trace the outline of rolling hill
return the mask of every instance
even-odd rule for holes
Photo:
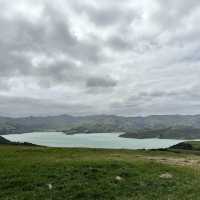
[[[170,132],[173,131],[173,133],[180,131],[184,131],[184,137],[190,135],[192,130],[192,138],[196,137],[197,133],[200,128],[200,115],[156,115],[144,117],[126,117],[111,115],[80,116],[61,115],[59,116],[37,117],[14,118],[0,117],[0,135],[7,134],[21,133],[37,131],[66,131],[68,134],[71,131],[75,133],[79,131],[84,131],[89,132],[93,131],[100,132],[111,132],[115,131],[120,132],[125,132],[130,135],[132,132],[131,138],[134,134],[133,133],[141,133],[141,130],[145,132],[144,136],[147,137],[152,134],[151,131],[157,131],[156,134],[161,130],[165,130],[164,133],[166,134],[161,134],[161,138],[165,138],[169,136],[168,132],[170,127],[171,128]],[[146,136],[147,133],[150,134]]]

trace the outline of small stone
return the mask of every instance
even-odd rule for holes
[[[121,181],[123,178],[119,176],[115,176],[117,177],[115,178],[117,181]]]
[[[52,184],[47,184],[47,185],[50,191],[51,190],[52,190],[53,187]]]
[[[162,174],[158,177],[165,179],[169,179],[173,178],[173,175],[169,173],[165,173],[163,174]]]

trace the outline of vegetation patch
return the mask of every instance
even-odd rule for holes
[[[27,199],[32,200],[45,200],[49,199],[58,200],[62,200],[66,199],[71,200],[128,200],[126,199],[136,200],[175,199],[197,199],[200,195],[200,172],[196,168],[181,166],[173,166],[169,163],[162,163],[147,159],[148,156],[157,157],[163,156],[167,158],[173,158],[182,156],[185,157],[184,154],[177,154],[172,152],[152,151],[105,150],[87,149],[72,149],[52,148],[4,145],[0,147],[0,200],[23,200]],[[163,179],[164,175],[169,177]]]

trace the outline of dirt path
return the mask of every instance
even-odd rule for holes
[[[185,166],[195,166],[193,167],[198,166],[199,168],[200,164],[200,157],[192,156],[193,157],[179,158],[161,157],[155,157],[157,156],[153,157],[154,156],[150,157],[145,157],[145,156],[142,158],[147,159],[153,161],[155,161],[166,164],[180,165]]]

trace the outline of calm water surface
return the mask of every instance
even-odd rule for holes
[[[65,135],[64,133],[60,132],[32,132],[34,133],[17,134],[5,135],[4,137],[9,140],[16,142],[29,142],[34,144],[43,145],[51,147],[78,147],[97,148],[120,149],[149,149],[166,148],[176,144],[182,141],[183,140],[179,140],[157,139],[156,138],[150,139],[135,139],[123,138],[117,137],[122,133],[101,133],[87,134]]]

